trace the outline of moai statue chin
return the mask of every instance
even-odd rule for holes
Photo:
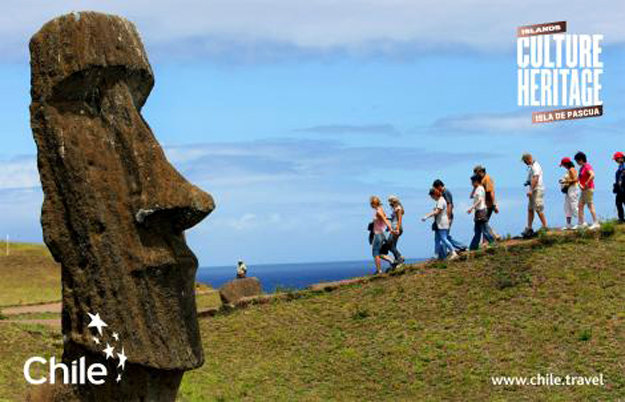
[[[62,328],[65,339],[63,361],[70,362],[86,355],[87,360],[105,364],[109,374],[104,385],[88,385],[73,387],[80,400],[174,400],[184,371],[200,367],[204,360],[193,294],[197,260],[185,242],[184,231],[198,223],[215,208],[212,197],[187,181],[171,166],[140,111],[154,84],[153,73],[138,33],[132,23],[119,17],[92,12],[82,12],[61,16],[45,24],[31,39],[31,125],[38,151],[38,167],[45,197],[41,219],[45,241],[53,256],[62,266],[63,301]],[[115,348],[108,357],[103,350],[108,346]],[[127,361],[120,367],[122,351]],[[106,327],[93,319],[96,314]]]

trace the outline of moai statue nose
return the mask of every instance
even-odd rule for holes
[[[138,224],[155,227],[162,226],[171,226],[173,230],[181,232],[194,226],[206,217],[215,207],[213,199],[210,195],[182,178],[177,179],[175,174],[171,174],[174,178],[170,181],[164,182],[159,185],[154,194],[147,194],[143,197],[145,201],[135,214],[135,218]]]

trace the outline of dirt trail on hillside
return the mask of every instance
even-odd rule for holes
[[[54,328],[61,328],[61,319],[27,319],[23,320],[0,320],[0,325],[4,323],[27,324],[39,324],[47,326]]]
[[[62,302],[56,302],[54,303],[50,303],[34,305],[20,306],[6,307],[1,309],[1,313],[5,316],[9,317],[9,319],[0,320],[0,324],[5,323],[18,323],[39,324],[55,328],[61,328],[61,318],[39,319],[24,319],[18,320],[10,319],[13,316],[26,314],[47,313],[56,313],[60,314],[62,310]]]
[[[43,304],[21,306],[5,307],[1,309],[1,314],[8,316],[24,314],[39,313],[61,313],[62,309],[62,304],[63,303],[59,302]]]
[[[309,286],[308,289],[314,291],[331,291],[346,286],[362,283],[381,278],[390,277],[389,273],[383,273],[385,274],[369,275],[362,277],[357,277],[340,280],[337,281],[316,283]],[[539,241],[537,237],[534,237],[527,239],[520,237],[517,237],[505,240],[501,240],[496,243],[498,247],[511,248],[521,245],[530,245]],[[412,264],[407,264],[414,270],[427,267],[428,265],[437,260],[433,259],[429,259],[424,261]],[[461,255],[461,258],[471,258],[475,251],[468,251]],[[563,235],[562,231],[550,231],[549,234]]]

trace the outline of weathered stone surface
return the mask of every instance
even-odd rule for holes
[[[260,281],[254,277],[247,277],[249,278],[236,279],[225,284],[220,289],[220,296],[223,303],[230,305],[235,305],[241,298],[260,295],[262,291]]]
[[[194,296],[194,282],[198,261],[185,242],[184,231],[198,223],[215,208],[211,196],[189,183],[168,163],[162,150],[140,112],[154,84],[153,73],[135,26],[123,18],[92,12],[66,14],[49,22],[31,38],[31,126],[38,150],[38,164],[44,195],[41,220],[45,241],[55,259],[62,264],[63,303],[62,326],[65,339],[64,360],[69,361],[83,355],[94,361],[103,361],[102,347],[93,342],[94,328],[88,328],[88,313],[98,313],[108,325],[102,340],[107,341],[113,331],[118,333],[128,358],[123,380],[117,385],[108,378],[106,385],[79,390],[83,399],[112,400],[173,400],[183,372],[204,364]]]

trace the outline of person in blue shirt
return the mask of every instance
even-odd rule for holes
[[[618,219],[620,223],[625,223],[625,215],[624,211],[625,199],[625,155],[621,152],[616,152],[613,157],[614,161],[618,164],[618,168],[615,174],[615,181],[613,191],[617,199],[615,200],[618,213]]]

